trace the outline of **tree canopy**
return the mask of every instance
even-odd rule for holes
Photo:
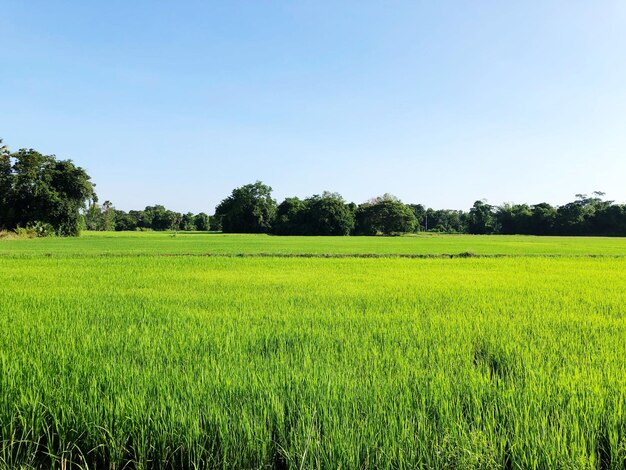
[[[417,224],[417,218],[412,208],[405,204],[395,197],[389,194],[385,194],[359,206],[356,212],[356,226],[355,233],[359,234],[368,235],[384,234],[385,235],[405,233],[415,231]]]
[[[70,160],[57,160],[54,155],[44,155],[32,149],[21,149],[12,153],[3,145],[0,151],[0,229],[12,229],[43,224],[49,225],[57,235],[77,235],[82,227],[81,210],[85,208],[88,201],[95,197],[94,186],[85,170],[77,166]]]
[[[32,149],[21,149],[13,153],[0,141],[0,231],[32,227],[38,234],[77,235],[82,227],[91,230],[141,230],[222,231],[226,233],[269,233],[279,235],[389,235],[423,231],[436,232],[482,234],[568,235],[626,236],[626,205],[604,199],[605,193],[596,190],[591,195],[577,194],[574,201],[556,207],[545,202],[533,205],[506,203],[496,207],[483,200],[477,200],[468,211],[428,208],[421,204],[406,204],[388,193],[358,205],[346,201],[339,193],[326,191],[306,198],[287,197],[279,205],[272,197],[272,188],[260,181],[238,187],[217,205],[213,217],[205,213],[179,213],[159,204],[146,206],[143,210],[124,211],[116,209],[110,200],[99,204],[90,175],[70,160],[59,160],[53,155],[44,155]]]
[[[215,214],[221,221],[222,231],[226,233],[262,233],[270,231],[276,214],[276,202],[271,196],[272,188],[259,181],[233,189],[230,196],[226,198],[216,207]]]

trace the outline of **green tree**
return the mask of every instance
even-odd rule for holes
[[[354,212],[351,208],[338,193],[333,193],[325,191],[322,195],[314,195],[304,200],[306,208],[304,214],[304,219],[305,233],[311,235],[349,235],[354,228],[355,222]]]
[[[110,201],[107,200],[103,203],[102,208],[102,226],[101,230],[106,231],[111,231],[115,230],[116,224],[116,216],[115,209]]]
[[[115,231],[135,231],[138,227],[138,219],[132,214],[138,211],[131,211],[130,213],[120,210],[115,210]]]
[[[494,208],[483,200],[480,200],[475,202],[468,215],[467,220],[468,232],[472,234],[489,234],[495,232],[495,223]]]
[[[540,203],[535,205],[531,206],[531,217],[530,221],[531,227],[529,231],[531,234],[538,235],[549,235],[554,234],[557,214],[557,209],[548,203]]]
[[[499,229],[499,233],[504,234],[530,234],[532,229],[532,209],[526,204],[504,204],[497,208],[495,216]]]
[[[57,160],[54,155],[44,155],[32,149],[21,149],[11,154],[4,147],[0,152],[0,185],[2,189],[2,196],[0,200],[0,214],[2,218],[0,223],[4,229],[39,224],[50,224],[58,235],[78,235],[82,222],[81,211],[86,207],[86,203],[94,198],[94,186],[85,170],[75,165],[69,160]]]
[[[84,214],[85,226],[86,230],[92,231],[96,231],[101,230],[102,218],[102,211],[101,206],[97,203],[97,198],[93,198]]]
[[[220,202],[215,211],[215,215],[220,218],[223,233],[262,233],[270,231],[276,214],[276,202],[271,196],[272,188],[259,181],[232,190],[231,195]]]
[[[142,215],[143,219],[143,226],[156,231],[173,230],[178,230],[182,216],[181,214],[167,209],[162,205],[156,205],[154,206],[147,206],[144,210]]]
[[[13,224],[14,215],[13,210],[11,196],[12,198],[12,189],[13,181],[12,166],[9,148],[2,144],[3,141],[0,138],[0,229],[5,228],[10,228]]]
[[[279,205],[278,205],[276,217],[273,226],[273,232],[278,235],[302,235],[306,233],[305,218],[306,205],[305,202],[296,197],[287,198]]]
[[[187,231],[192,231],[196,228],[194,215],[190,212],[187,213],[182,215],[180,219],[180,230]]]
[[[360,205],[356,213],[356,233],[367,235],[374,235],[380,233],[386,235],[397,233],[405,233],[414,231],[417,226],[417,219],[415,213],[411,207],[403,203],[397,198],[389,194],[385,194],[366,203]]]
[[[221,232],[222,230],[222,220],[221,216],[213,215],[209,217],[209,230],[215,232]]]
[[[200,231],[209,231],[210,227],[210,223],[209,216],[205,213],[202,212],[194,216],[194,222],[195,230]]]

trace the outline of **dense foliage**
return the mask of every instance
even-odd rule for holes
[[[270,231],[272,222],[276,214],[276,201],[271,198],[271,194],[272,188],[258,181],[254,183],[245,185],[232,191],[232,194],[225,199],[216,207],[215,214],[220,221],[222,226],[222,231],[229,233],[261,233]]]
[[[375,235],[379,233],[387,235],[395,233],[400,233],[413,232],[417,226],[417,220],[415,212],[410,207],[391,195],[387,194],[383,196],[372,200],[359,206],[356,213],[356,226],[355,233],[365,235]]]
[[[57,160],[54,155],[44,155],[32,149],[24,149],[11,153],[0,139],[0,231],[27,228],[39,234],[77,235],[82,227],[94,231],[178,230],[185,231],[222,231],[226,233],[268,233],[280,235],[387,235],[417,232],[463,233],[474,234],[575,235],[626,236],[626,205],[603,199],[604,193],[595,191],[591,196],[578,194],[575,201],[559,206],[542,203],[533,205],[523,204],[504,204],[496,207],[483,200],[476,201],[469,211],[455,210],[437,210],[418,204],[405,204],[389,193],[358,205],[345,201],[340,194],[326,191],[306,198],[288,197],[279,204],[272,197],[272,188],[259,181],[236,188],[216,207],[214,217],[202,212],[198,214],[173,212],[162,205],[147,206],[142,210],[117,210],[109,200],[100,205],[88,174],[69,160]]]
[[[19,227],[34,227],[42,233],[53,232],[59,235],[77,235],[82,227],[81,211],[89,200],[94,197],[94,186],[85,170],[75,165],[69,160],[57,160],[54,155],[44,155],[32,149],[22,149],[11,153],[6,146],[0,146],[0,229],[13,230]]]
[[[337,193],[326,192],[302,200],[296,197],[286,198],[275,210],[262,212],[250,200],[244,187],[233,190],[233,195],[219,205],[216,214],[223,220],[237,219],[246,227],[236,230],[231,222],[223,231],[252,233],[269,232],[279,235],[352,235],[396,234],[422,231],[452,233],[485,234],[570,235],[626,236],[626,206],[603,200],[604,193],[594,191],[592,198],[580,193],[574,202],[555,207],[547,203],[533,205],[521,204],[504,204],[498,207],[490,204],[483,200],[476,201],[469,211],[428,209],[420,204],[406,205],[392,195],[387,194],[359,205],[348,203]],[[262,227],[246,221],[256,221],[260,212],[266,214]],[[262,206],[272,197],[267,191],[257,202]]]
[[[86,225],[89,230],[207,230],[237,233],[270,233],[278,235],[386,235],[417,232],[484,234],[626,236],[626,206],[602,199],[603,193],[595,193],[590,197],[578,194],[576,200],[561,206],[553,206],[547,203],[533,205],[521,204],[506,204],[494,206],[484,201],[476,201],[469,211],[453,210],[437,210],[418,204],[405,204],[393,196],[386,194],[359,205],[348,203],[338,194],[327,192],[304,199],[289,197],[276,206],[271,196],[271,189],[259,182],[237,189],[219,205],[215,215],[210,217],[206,214],[180,214],[159,205],[146,207],[143,211],[126,212],[114,209],[107,200],[101,207],[94,203],[86,212]]]
[[[202,212],[197,214],[189,213],[182,214],[168,209],[161,205],[148,206],[142,210],[132,210],[128,212],[116,209],[107,201],[100,206],[95,202],[88,208],[85,214],[85,223],[88,230],[99,231],[145,231],[149,230],[162,231],[167,230],[180,231],[206,231],[219,229],[219,227],[211,226],[212,218]]]

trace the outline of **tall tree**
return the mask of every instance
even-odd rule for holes
[[[194,220],[195,230],[200,231],[209,231],[210,227],[210,222],[209,217],[206,213],[202,212],[196,215],[195,214]]]
[[[373,235],[379,233],[386,235],[397,233],[405,233],[414,231],[417,226],[417,218],[412,208],[404,204],[397,198],[389,194],[385,194],[366,203],[360,205],[356,213],[356,233],[368,235]]]
[[[495,220],[493,207],[483,200],[480,200],[475,202],[473,206],[470,210],[467,218],[468,232],[472,234],[489,234],[495,232]]]
[[[222,231],[226,233],[262,233],[270,231],[276,214],[276,202],[271,196],[272,188],[258,181],[233,190],[230,196],[220,202],[215,211],[215,215],[221,219]]]
[[[10,152],[7,146],[3,145],[1,138],[0,141],[0,228],[6,228],[12,226],[12,222],[14,217],[13,209],[11,205],[12,185],[13,180],[12,169],[12,165],[10,157]]]
[[[314,195],[305,200],[306,209],[304,214],[306,233],[312,235],[349,235],[353,229],[355,224],[354,212],[339,194],[325,191],[322,195]]]
[[[278,235],[302,235],[306,234],[305,217],[306,206],[305,202],[296,197],[287,198],[278,205],[276,217],[273,226],[273,232]]]
[[[181,218],[180,219],[180,230],[187,231],[191,231],[195,230],[195,220],[194,215],[190,212],[183,214]]]
[[[13,228],[17,226],[28,226],[39,222],[51,225],[58,235],[78,235],[81,225],[81,211],[94,196],[94,187],[88,174],[69,160],[57,160],[54,155],[44,155],[32,149],[22,149],[10,154],[4,148],[0,153],[0,184],[3,194],[0,200],[0,223],[5,228]]]

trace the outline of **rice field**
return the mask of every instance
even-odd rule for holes
[[[176,255],[228,255],[257,254],[292,255],[312,254],[317,255],[456,255],[460,253],[473,253],[479,255],[555,256],[568,255],[577,256],[600,255],[613,255],[626,256],[626,238],[588,237],[542,237],[532,236],[424,234],[398,237],[325,237],[303,236],[277,236],[263,235],[180,232],[176,233],[158,232],[86,232],[79,238],[43,238],[27,240],[0,240],[0,255],[23,256],[143,255],[169,254]]]
[[[287,238],[246,236],[147,234],[92,234],[76,239],[0,241],[0,468],[235,468],[379,468],[626,469],[626,240],[516,237]],[[516,256],[453,258],[404,258],[391,255],[468,252]],[[243,254],[386,254],[377,258],[341,257],[219,256]]]

